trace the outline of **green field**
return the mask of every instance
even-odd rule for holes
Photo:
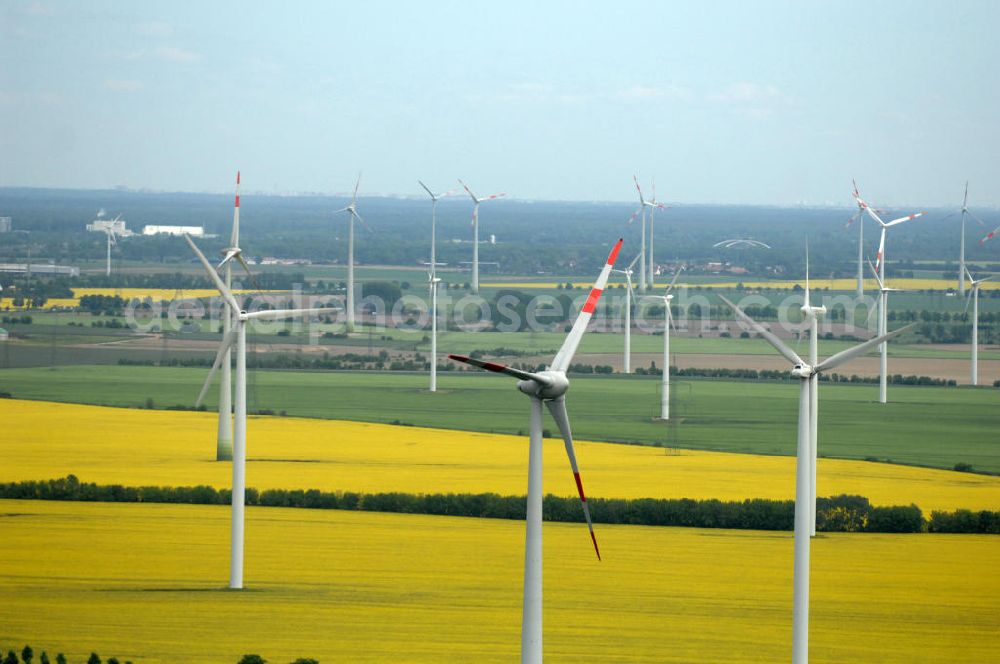
[[[798,391],[792,382],[752,382],[709,380],[673,380],[674,418],[669,424],[656,420],[659,410],[659,380],[645,377],[580,377],[575,378],[568,398],[575,436],[583,439],[738,452],[794,455]],[[1000,391],[991,389],[890,386],[890,404],[877,404],[877,385],[823,384],[821,388],[820,454],[833,457],[890,459],[895,462],[949,468],[960,462],[972,464],[977,470],[1000,472],[1000,451],[995,438],[1000,424]],[[527,404],[509,378],[477,373],[444,373],[439,376],[439,393],[427,393],[427,375],[398,373],[250,371],[248,383],[249,409],[265,409],[299,416],[408,424],[432,427],[511,433],[527,431]],[[139,407],[150,397],[156,406],[193,405],[206,369],[103,366],[75,366],[50,369],[10,369],[0,372],[0,389],[18,398]],[[217,392],[211,389],[207,404],[211,409]]]

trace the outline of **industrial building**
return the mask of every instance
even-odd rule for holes
[[[188,235],[196,237],[203,237],[205,234],[203,227],[185,226],[157,225],[145,225],[141,234],[148,236],[162,234],[178,236],[183,235]]]
[[[0,273],[10,274],[25,275],[62,276],[78,277],[81,273],[78,267],[50,264],[41,264],[33,263],[29,264],[19,263],[0,263]]]

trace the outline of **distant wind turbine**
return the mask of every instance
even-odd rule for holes
[[[629,221],[630,225],[634,221],[637,216],[641,216],[641,226],[640,259],[639,266],[640,276],[639,291],[645,293],[647,289],[647,280],[648,274],[646,260],[646,207],[651,209],[650,216],[652,220],[652,209],[657,208],[666,209],[663,205],[650,200],[645,199],[640,187],[636,174],[633,177],[638,194],[640,203],[640,208],[633,213]]]
[[[106,276],[110,276],[111,272],[111,247],[117,245],[116,234],[114,230],[114,225],[120,220],[121,216],[120,214],[106,226],[105,226],[104,231],[106,235],[107,244],[106,259]]]
[[[968,272],[966,268],[966,251],[965,247],[966,233],[966,216],[970,217],[985,227],[985,223],[980,219],[968,210],[968,181],[966,181],[962,207],[957,211],[945,216],[941,221],[943,221],[961,214],[960,239],[959,274],[959,294],[964,296],[966,292],[965,280]]]
[[[471,198],[474,204],[471,223],[473,231],[473,251],[472,274],[472,293],[478,294],[479,290],[479,234],[478,213],[479,205],[484,201],[497,199],[505,196],[505,193],[492,194],[479,199],[463,181],[459,178],[459,182]]]
[[[358,190],[360,184],[361,174],[359,173],[350,204],[334,213],[348,212],[348,275],[346,301],[347,316],[346,321],[346,328],[348,332],[353,332],[355,328],[354,283],[354,220],[366,224],[357,211],[356,207]]]
[[[676,271],[663,296],[665,312],[664,317],[664,345],[661,393],[661,420],[669,420],[669,385],[670,363],[669,359],[670,349],[670,330],[673,325],[671,309],[671,302],[673,298],[671,291],[684,267],[680,266]]]
[[[909,329],[911,325],[854,346],[813,365],[808,364],[776,336],[751,318],[725,297],[720,298],[733,310],[737,317],[752,328],[793,365],[791,376],[800,379],[800,389],[797,446],[796,479],[796,493],[794,513],[793,632],[792,657],[793,664],[808,664],[811,516],[810,500],[812,495],[810,466],[811,414],[814,410],[811,396],[812,376],[830,370],[866,353],[877,345]]]
[[[218,408],[217,461],[231,460],[233,452],[231,354],[231,350],[226,349],[220,365],[220,391]],[[232,288],[232,260],[237,261],[252,279],[252,275],[239,246],[240,196],[240,172],[237,171],[233,222],[229,246],[222,250],[223,258],[218,268],[225,268],[223,280],[227,288]],[[231,329],[231,323],[234,312],[230,311],[223,315],[223,340],[227,337]]]
[[[230,290],[189,236],[185,235],[185,239],[201,263],[209,277],[226,302],[234,325],[223,339],[212,367],[207,377],[198,400],[200,402],[224,359],[235,343],[237,356],[236,365],[235,406],[233,457],[230,581],[229,588],[243,589],[244,521],[247,405],[246,396],[246,325],[248,321],[259,320],[275,321],[308,316],[329,311],[329,309],[267,310],[245,312]]]
[[[925,212],[920,212],[898,218],[888,222],[883,221],[878,213],[870,206],[861,199],[855,182],[854,189],[854,194],[859,207],[878,223],[881,228],[879,247],[874,266],[878,269],[880,281],[885,282],[885,242],[887,229],[922,216]],[[880,376],[879,401],[883,404],[887,402],[887,345],[883,344],[880,348]],[[887,319],[887,313],[882,311],[881,316]]]
[[[630,374],[630,362],[631,350],[630,346],[631,322],[631,312],[635,302],[635,294],[631,277],[636,262],[641,258],[641,253],[624,269],[613,270],[613,272],[623,274],[626,279],[626,299],[624,315],[624,339],[623,374]]]
[[[519,379],[517,389],[530,398],[529,460],[521,649],[522,664],[542,664],[542,404],[548,408],[562,435],[590,534],[598,559],[600,555],[577,463],[565,398],[570,385],[566,373],[607,282],[623,241],[619,239],[610,252],[609,257],[561,348],[547,369],[536,373],[523,371],[499,364],[457,355],[448,355],[452,359],[493,372],[506,374]]]
[[[431,309],[430,313],[432,326],[431,343],[430,380],[429,392],[436,392],[437,374],[436,368],[437,348],[437,285],[441,280],[436,277],[436,206],[439,199],[451,195],[456,190],[450,190],[446,192],[434,194],[423,182],[418,180],[418,182],[431,198],[432,202],[431,233],[431,248],[428,279],[431,301]]]
[[[966,271],[970,284],[971,292],[968,300],[966,304],[966,313],[968,310],[969,302],[971,301],[973,310],[972,319],[971,367],[971,384],[975,387],[978,383],[978,300],[980,287],[983,282],[990,280],[993,276],[988,276],[977,280],[973,279],[972,274]]]

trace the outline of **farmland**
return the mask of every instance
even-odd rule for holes
[[[524,494],[526,447],[523,437],[361,423],[258,416],[249,420],[248,484],[258,489],[291,488],[367,492]],[[6,424],[0,454],[7,462],[0,472],[0,481],[55,478],[71,473],[92,482],[172,486],[203,484],[221,488],[230,486],[230,464],[214,462],[215,417],[209,413],[116,409],[53,403],[0,400],[0,417]],[[748,498],[791,499],[794,495],[794,458],[784,457],[685,451],[578,441],[577,450],[590,496],[613,498],[682,498],[736,500]],[[1000,503],[1000,478],[861,461],[821,459],[818,467],[819,495],[853,494],[867,496],[876,505],[916,504],[924,510],[995,509]],[[561,441],[546,440],[544,455],[546,492],[564,496],[576,495]]]
[[[224,592],[229,512],[224,507],[21,502],[3,502],[4,545],[0,553],[0,647],[31,643],[82,661],[90,651],[152,664],[177,661],[179,650],[187,661],[234,662],[245,652],[258,652],[273,662],[308,656],[331,662],[442,661],[508,662],[516,658],[520,620],[522,523],[504,521],[251,507],[247,525],[247,592]],[[598,563],[577,524],[545,524],[545,655],[549,662],[761,662],[787,659],[791,630],[791,535],[773,533],[611,526],[599,529],[606,559]],[[814,541],[811,643],[812,661],[821,663],[984,661],[993,656],[1000,591],[998,550],[991,536],[838,534],[819,537]]]
[[[797,389],[791,382],[749,382],[697,379],[674,381],[675,419],[668,424],[654,419],[659,411],[658,380],[650,377],[596,377],[576,376],[568,399],[575,435],[584,440],[627,442],[664,447],[780,455],[794,454]],[[877,404],[877,385],[821,384],[820,455],[856,459],[872,458],[947,469],[964,462],[984,471],[1000,472],[1000,452],[995,443],[1000,392],[990,389],[890,386],[891,403]],[[494,376],[460,372],[441,373],[438,394],[426,392],[426,375],[401,373],[250,371],[248,394],[250,411],[263,408],[296,416],[400,424],[438,428],[516,434],[527,430],[527,407],[510,381]],[[49,369],[11,369],[0,372],[0,388],[20,399],[38,399],[140,408],[151,398],[155,406],[192,405],[206,373],[202,368],[72,366]],[[209,409],[214,403],[216,390],[209,391]]]

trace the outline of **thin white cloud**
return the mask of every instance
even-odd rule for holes
[[[738,82],[729,86],[721,92],[711,96],[712,100],[730,103],[742,103],[746,104],[766,102],[786,101],[789,97],[774,85],[748,82]]]
[[[40,2],[31,2],[23,7],[22,12],[24,15],[33,16],[54,16],[56,12],[54,8],[48,4]]]
[[[138,23],[134,27],[135,32],[141,35],[167,37],[172,36],[174,32],[173,26],[167,22],[161,21],[150,21]]]
[[[666,100],[689,101],[695,98],[694,92],[689,88],[675,85],[655,86],[633,85],[633,86],[617,91],[614,96],[623,100],[636,102]]]
[[[160,59],[165,61],[184,64],[187,64],[199,61],[201,59],[201,55],[197,53],[172,46],[163,46],[154,49],[153,54]]]
[[[105,89],[116,92],[134,92],[142,89],[143,85],[140,81],[123,79],[106,79],[103,84]]]

